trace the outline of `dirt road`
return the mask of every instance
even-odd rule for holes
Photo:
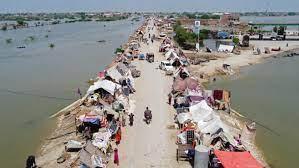
[[[135,62],[136,67],[141,70],[141,77],[135,81],[136,89],[137,91],[131,99],[134,99],[136,107],[134,111],[135,118],[134,119],[134,126],[125,128],[123,132],[123,140],[119,146],[120,156],[120,167],[133,168],[162,167],[183,167],[176,162],[176,146],[175,142],[176,138],[176,130],[168,129],[167,126],[174,123],[173,122],[174,113],[172,108],[166,103],[167,99],[167,95],[170,91],[172,77],[166,76],[162,71],[158,69],[159,62],[164,58],[161,53],[158,52],[160,42],[156,41],[152,44],[141,44],[141,53],[153,52],[155,55],[155,63],[150,63],[145,60]],[[152,111],[153,117],[152,121],[148,126],[143,120],[143,114],[147,105]],[[156,29],[148,31],[145,37],[148,37],[148,33],[158,35]],[[152,21],[149,26],[152,27],[153,23]]]

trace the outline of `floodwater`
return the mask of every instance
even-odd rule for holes
[[[0,131],[1,135],[0,142],[1,155],[0,159],[1,167],[24,167],[27,156],[36,152],[43,139],[47,136],[55,124],[55,120],[49,120],[49,116],[58,111],[78,98],[77,91],[79,87],[83,93],[88,88],[86,81],[93,77],[107,65],[111,62],[114,50],[128,40],[129,35],[142,23],[135,21],[133,25],[128,19],[123,21],[107,22],[88,22],[63,24],[24,29],[5,31],[0,31],[0,122]],[[12,38],[12,43],[8,44],[5,42],[7,38]],[[23,49],[17,49],[17,46],[27,46]],[[106,40],[106,43],[98,43],[99,40]],[[50,42],[54,44],[54,48],[49,47]],[[33,40],[28,39],[29,36],[34,36]]]
[[[255,23],[299,23],[299,16],[297,15],[295,16],[244,16],[240,17],[240,20],[243,21],[247,21],[247,22],[251,21]]]
[[[266,126],[268,129],[258,126],[256,142],[259,147],[265,155],[266,159],[272,168],[285,168],[298,167],[297,161],[299,148],[297,144],[299,141],[299,134],[298,130],[299,126],[298,98],[299,94],[299,80],[298,76],[299,72],[299,56],[295,57],[271,58],[264,63],[245,68],[241,70],[241,75],[229,77],[231,79],[223,79],[209,85],[210,88],[222,88],[230,90],[232,93],[232,107],[245,116]]]

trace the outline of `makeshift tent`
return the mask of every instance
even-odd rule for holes
[[[194,164],[194,168],[208,168],[209,156],[209,148],[203,145],[199,145],[195,147],[195,153]]]
[[[121,63],[119,63],[116,67],[116,68],[121,75],[126,75],[127,74],[129,70],[126,66],[125,64]]]
[[[103,89],[112,95],[114,95],[115,91],[116,91],[121,88],[121,86],[108,80],[100,80],[96,82],[92,85],[90,87],[87,92],[89,94],[90,94],[97,90],[101,88]]]
[[[170,50],[166,52],[165,55],[166,59],[170,57],[171,53],[175,50],[173,49],[168,49]]]
[[[181,78],[176,78],[174,82],[173,81],[173,86],[172,86],[174,91],[181,92],[185,91],[186,87],[187,89],[186,82]]]
[[[231,54],[232,50],[233,52],[234,46],[220,44],[219,48],[218,49],[219,52],[230,52]]]
[[[181,66],[183,64],[180,60],[180,58],[176,56],[176,57],[171,58],[170,61],[169,61],[172,66],[177,67]]]
[[[216,156],[219,160],[224,168],[263,168],[263,167],[248,151],[244,152],[231,152],[221,151],[215,150],[214,152]]]
[[[192,119],[192,117],[191,113],[181,113],[177,115],[177,119],[180,124],[182,124],[186,122],[187,121],[193,120]]]
[[[109,69],[106,71],[106,76],[108,76],[115,80],[117,82],[118,82],[122,79],[124,78],[118,71],[116,68],[117,67],[113,67]]]
[[[84,115],[80,115],[78,119],[82,122],[88,122],[93,124],[97,124],[98,125],[100,121],[101,117],[102,116],[90,114],[82,114]]]
[[[185,78],[190,76],[190,74],[188,70],[187,69],[187,68],[181,66],[181,67],[178,68],[174,73],[174,77],[178,77],[178,76],[182,78],[185,77]]]
[[[195,90],[197,89],[199,85],[196,79],[192,78],[193,77],[189,77],[185,79],[186,84],[188,89]]]
[[[166,53],[167,55],[165,55],[167,60],[170,60],[174,58],[180,58],[178,57],[177,53],[175,53],[174,51],[171,51],[171,49]],[[167,54],[167,53],[169,53],[169,51],[171,51],[170,54]]]
[[[190,112],[196,112],[203,111],[207,113],[208,112],[212,112],[213,110],[207,103],[205,100],[203,100],[198,103],[194,105],[190,106]]]
[[[198,84],[197,80],[196,80],[193,78],[189,77],[184,80],[181,78],[176,78],[173,84],[173,90],[176,91],[180,91],[182,92],[186,90],[187,88],[191,90],[195,90],[198,89],[199,84]]]
[[[186,94],[189,102],[189,104],[195,104],[203,100],[204,98],[201,90],[194,90],[186,89],[185,92],[185,96]]]

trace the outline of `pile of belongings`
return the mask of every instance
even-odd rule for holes
[[[79,159],[81,163],[81,167],[93,168],[97,167],[106,168],[106,164],[107,164],[109,159],[108,158],[106,155],[101,152],[98,148],[93,145],[92,145],[91,141],[88,141],[85,147],[80,151],[79,155]]]
[[[69,140],[66,145],[65,148],[66,151],[69,152],[76,152],[80,150],[84,147],[85,143],[76,141],[74,140]]]
[[[105,154],[107,153],[107,150],[110,144],[110,139],[112,135],[110,131],[108,130],[109,131],[102,132],[98,132],[93,134],[93,137],[92,144],[99,149]]]

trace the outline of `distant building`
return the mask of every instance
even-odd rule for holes
[[[240,21],[240,15],[238,14],[224,13],[220,18],[220,24],[223,25],[230,26],[238,24]]]
[[[213,27],[218,26],[219,26],[219,22],[220,24],[219,19],[200,19],[201,25],[206,26],[215,26]]]
[[[289,36],[298,36],[299,35],[299,31],[297,30],[287,30],[289,29],[285,30],[286,35]]]

